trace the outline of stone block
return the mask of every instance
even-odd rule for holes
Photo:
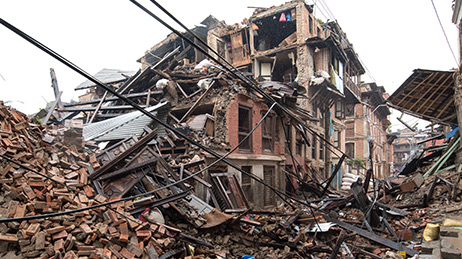
[[[461,254],[459,250],[452,248],[441,248],[441,258],[446,259],[461,259]]]
[[[443,237],[456,237],[460,236],[457,234],[459,234],[458,230],[455,229],[451,227],[441,226],[440,227],[440,236]]]
[[[433,240],[435,241],[426,242],[422,243],[422,254],[432,254],[433,252],[433,250],[441,248],[440,247],[440,241],[438,240]]]
[[[440,247],[443,248],[454,248],[453,243],[453,242],[457,240],[458,239],[450,240],[450,239],[446,237],[447,238],[442,238],[440,243]]]

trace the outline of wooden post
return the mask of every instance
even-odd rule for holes
[[[50,68],[50,74],[52,83],[52,87],[54,91],[55,98],[57,101],[57,105],[58,109],[61,109],[63,107],[62,103],[60,99],[60,97],[62,93],[60,93],[59,89],[55,72],[53,68]],[[58,119],[61,119],[61,115],[59,111],[58,114]]]
[[[324,195],[331,183],[337,174],[339,170],[340,169],[342,164],[346,157],[346,156],[347,155],[343,154],[334,171],[327,182],[325,187],[324,188],[322,195]]]
[[[345,238],[345,231],[342,230],[340,233],[339,238],[338,238],[335,246],[332,253],[331,254],[330,259],[334,259],[337,258],[337,255],[340,248]]]

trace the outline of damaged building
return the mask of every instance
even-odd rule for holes
[[[438,217],[443,204],[452,205],[462,196],[460,182],[462,166],[454,164],[454,155],[460,142],[456,129],[445,136],[447,140],[438,147],[430,145],[442,134],[421,140],[429,147],[409,161],[398,174],[391,176],[393,134],[389,132],[390,105],[445,125],[455,122],[452,92],[454,72],[417,70],[390,98],[382,86],[361,81],[365,70],[351,44],[337,22],[319,20],[313,15],[315,7],[300,0],[294,0],[279,6],[258,9],[240,24],[228,25],[212,16],[207,17],[200,25],[182,32],[175,31],[148,50],[137,60],[142,64],[138,72],[104,68],[94,76],[80,71],[88,80],[77,86],[76,90],[86,90],[77,103],[60,103],[60,90],[53,84],[56,99],[49,109],[32,119],[0,102],[0,185],[0,256],[38,258],[302,258],[370,258],[437,253],[439,248],[424,242],[428,223]],[[438,218],[442,227],[441,237],[456,237],[453,229],[444,228],[451,224]],[[447,213],[459,213],[460,207],[445,208]],[[452,250],[441,248],[442,254]],[[358,179],[365,175],[364,183]]]
[[[181,34],[203,48],[205,41],[213,50],[208,51],[211,56],[222,57],[244,74],[259,83],[265,92],[296,115],[297,120],[272,109],[256,130],[251,130],[271,107],[260,94],[249,91],[246,87],[226,78],[220,65],[206,59],[206,55],[186,42],[185,38],[173,33],[150,49],[138,60],[143,68],[121,83],[119,78],[130,74],[126,71],[104,70],[95,75],[143,107],[149,107],[165,100],[169,103],[155,111],[166,122],[203,134],[203,143],[223,154],[243,141],[237,150],[230,154],[228,159],[245,171],[261,178],[269,185],[295,195],[300,188],[311,188],[300,184],[302,178],[317,186],[327,180],[334,186],[340,187],[342,174],[349,172],[364,176],[366,169],[372,166],[376,177],[388,176],[390,170],[389,157],[390,145],[386,140],[389,110],[383,104],[386,94],[383,87],[362,83],[361,78],[365,71],[353,47],[337,22],[322,22],[313,15],[313,7],[301,1],[292,1],[280,6],[256,9],[253,15],[241,24],[227,25],[212,16],[207,17],[200,25],[190,30],[195,36],[185,33]],[[88,89],[85,97],[92,94],[94,99],[66,105],[61,112],[85,111],[84,136],[87,128],[99,128],[90,124],[128,112],[130,108],[104,93],[91,90],[96,85],[84,82],[77,89]],[[273,192],[233,167],[219,163],[208,172],[230,173],[241,186],[251,205],[261,208],[275,206],[278,200]],[[121,129],[124,134],[96,132],[110,137],[99,136],[87,140],[104,141],[114,141],[126,136],[132,131]],[[162,148],[178,147],[159,127],[159,149],[166,155]],[[213,162],[213,158],[204,154],[207,163]],[[188,149],[169,153],[175,155]],[[250,138],[242,139],[252,131]],[[143,126],[149,126],[149,119]],[[334,179],[329,179],[334,171]],[[82,103],[88,107],[81,108]]]

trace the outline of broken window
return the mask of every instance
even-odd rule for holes
[[[346,104],[345,107],[345,116],[354,116],[355,109],[355,105],[353,104]]]
[[[336,54],[332,54],[331,57],[331,64],[334,70],[337,74],[338,76],[339,72],[339,62],[338,58],[334,55]]]
[[[272,63],[266,62],[261,62],[260,65],[260,76],[264,79],[270,81],[268,80],[272,80],[271,79]]]
[[[341,101],[337,101],[335,104],[335,117],[338,119],[344,119],[345,117],[345,107],[343,102]]]
[[[311,36],[313,33],[313,20],[312,16],[309,16],[309,32]]]
[[[317,113],[317,107],[318,109],[317,105],[317,101],[315,100],[313,100],[312,103],[312,114],[314,118],[317,118],[318,114]]]
[[[251,177],[248,175],[244,173],[241,173],[241,185],[244,193],[248,201],[253,201],[253,195],[251,181]],[[252,166],[242,166],[242,170],[250,174],[252,173]]]
[[[251,129],[252,122],[251,113],[251,108],[245,106],[239,105],[238,112],[238,133],[239,143],[250,133]],[[239,151],[246,151],[250,152],[252,147],[251,142],[252,136],[249,136],[241,145],[239,148]]]
[[[221,209],[231,209],[248,208],[248,202],[240,185],[234,173],[230,172],[225,172],[221,173],[216,173],[210,174],[211,179],[213,184],[213,191],[219,205]]]
[[[338,130],[334,130],[333,135],[333,142],[334,146],[339,148],[340,146],[340,132]]]
[[[296,137],[296,148],[295,146],[296,150],[295,151],[296,155],[301,156],[302,154],[303,139],[301,134],[300,131],[297,130]]]
[[[272,69],[271,80],[276,81],[282,82],[289,83],[293,82],[297,76],[297,70],[296,63],[297,55],[292,51],[287,51],[276,54],[274,61],[274,68]]]
[[[273,187],[275,186],[275,167],[273,166],[264,166],[263,169],[264,177],[263,181],[264,179],[265,184],[266,184]],[[264,206],[271,206],[275,204],[275,193],[269,188],[265,186],[264,191]]]
[[[348,157],[353,158],[355,158],[355,144],[353,143],[346,143],[345,146],[345,153]]]
[[[317,158],[316,153],[316,151],[317,143],[315,134],[313,134],[312,137],[312,159],[316,159]]]
[[[275,120],[274,116],[270,114],[265,119],[262,124],[262,152],[268,152],[272,153],[274,151],[274,147],[275,125]],[[261,116],[262,114],[262,118],[266,112],[267,111],[262,111]]]
[[[231,43],[232,60],[232,64],[235,66],[241,66],[250,63],[250,59],[248,42],[247,37],[248,34],[246,29],[242,30],[234,33],[230,35]]]
[[[290,124],[286,123],[287,124],[284,124],[285,137],[286,141],[285,150],[285,154],[290,154],[291,145],[292,141],[292,128]]]
[[[331,69],[330,73],[331,77],[331,83],[335,85],[338,90],[342,93],[344,93],[344,86],[343,82],[344,72],[344,66],[341,60],[339,60],[336,54],[332,52],[331,55]]]
[[[325,136],[321,135],[321,139],[319,149],[319,159],[322,160],[324,159],[324,143],[322,139],[324,139],[324,137]]]

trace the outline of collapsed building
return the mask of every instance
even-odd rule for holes
[[[258,9],[243,23],[229,26],[211,16],[187,33],[173,33],[149,50],[138,60],[143,66],[137,72],[104,69],[78,86],[77,90],[86,90],[80,101],[66,104],[59,101],[60,92],[53,83],[56,99],[49,110],[42,112],[32,122],[25,115],[0,105],[0,155],[3,159],[0,168],[3,175],[0,199],[0,254],[7,256],[69,258],[88,256],[92,258],[222,258],[252,255],[258,258],[310,258],[363,257],[380,258],[398,251],[411,256],[436,251],[435,247],[422,243],[420,234],[428,222],[438,216],[439,205],[460,201],[460,172],[453,173],[446,167],[459,141],[453,135],[437,156],[421,158],[397,178],[374,179],[389,176],[391,158],[390,145],[394,138],[388,131],[390,113],[384,102],[402,102],[415,108],[414,102],[429,102],[419,94],[416,100],[409,100],[409,94],[398,91],[389,98],[383,87],[360,81],[365,71],[351,44],[337,22],[323,22],[313,17],[313,6],[297,0],[275,7]],[[455,120],[445,111],[452,106],[442,101],[423,108],[432,115]],[[226,69],[222,62],[216,62],[218,55],[234,67]],[[201,52],[197,47],[212,46],[208,53]],[[355,180],[359,175],[367,176],[363,184]],[[444,235],[453,236],[452,229],[445,229]],[[457,213],[461,208],[451,208],[447,213]],[[408,91],[407,81],[401,90]],[[441,98],[451,98],[441,92]]]
[[[296,114],[298,121],[272,110],[259,127],[228,157],[232,162],[248,172],[262,178],[267,184],[293,194],[300,186],[300,179],[309,179],[317,185],[328,179],[335,170],[337,175],[330,183],[340,188],[342,173],[351,172],[362,175],[371,164],[376,177],[386,176],[390,173],[389,144],[387,140],[389,111],[383,104],[386,94],[383,88],[373,84],[365,84],[360,80],[365,71],[351,44],[337,22],[324,23],[313,15],[313,7],[301,1],[292,1],[280,6],[256,10],[252,16],[242,24],[227,25],[212,16],[208,17],[191,31],[215,50],[212,56],[220,55],[241,72],[259,82],[262,88],[276,100]],[[139,60],[143,68],[121,85],[119,78],[123,73],[115,71],[112,77],[101,71],[105,83],[110,83],[120,93],[136,99],[144,108],[153,105],[165,98],[171,107],[159,112],[167,122],[177,125],[186,124],[196,130],[205,130],[207,138],[206,144],[221,152],[236,146],[252,129],[269,109],[270,104],[258,94],[254,94],[248,89],[238,89],[236,81],[232,82],[219,74],[220,67],[207,60],[205,55],[186,42],[176,34],[172,33],[145,53]],[[93,100],[74,103],[64,108],[62,112],[82,111],[86,113],[85,128],[93,127],[91,123],[127,112],[130,108],[98,91],[95,86],[84,82],[77,89],[89,88],[83,99],[93,94]],[[277,205],[276,198],[272,192],[264,192],[257,182],[229,166],[222,166],[219,170],[217,165],[216,171],[234,173],[252,204],[261,207]],[[200,41],[188,34],[182,34],[202,46]],[[82,109],[80,105],[94,103],[93,107]],[[99,137],[98,141],[115,139]],[[265,193],[262,197],[253,193]]]

